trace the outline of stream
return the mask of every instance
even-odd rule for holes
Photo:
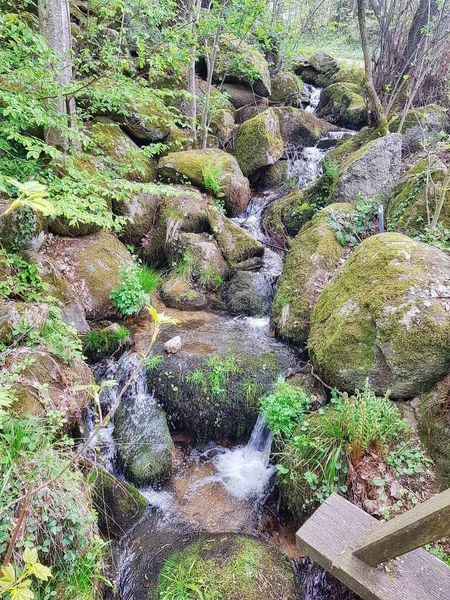
[[[275,467],[270,461],[272,437],[263,418],[259,416],[247,444],[234,446],[213,442],[194,448],[183,434],[174,434],[173,477],[161,487],[139,489],[150,503],[142,519],[119,541],[115,559],[118,590],[121,600],[146,600],[148,584],[154,580],[163,560],[175,549],[181,547],[200,532],[211,534],[234,532],[256,535],[275,542],[293,562],[298,578],[299,598],[306,600],[346,600],[351,598],[348,592],[329,575],[300,556],[295,546],[295,524],[269,515],[277,510],[275,483]],[[250,273],[267,291],[269,307],[283,266],[283,253],[272,248],[262,226],[264,211],[280,194],[280,190],[270,190],[253,196],[245,212],[233,221],[266,246],[259,270]],[[328,151],[346,131],[328,135],[314,146],[289,150],[287,157],[290,177],[294,177],[300,189],[322,174],[321,162]],[[97,381],[116,380],[118,387],[106,387],[101,391],[100,402],[104,414],[116,398],[117,391],[135,369],[140,354],[129,351],[118,358],[100,362],[93,367]],[[218,329],[223,337],[230,330],[250,339],[270,335],[269,308],[262,318],[234,317],[226,315],[211,316],[212,339]],[[122,402],[133,400],[134,412],[133,416],[142,428],[153,425],[144,418],[150,409],[158,409],[158,400],[148,388],[144,366],[125,394]],[[112,420],[92,442],[92,453],[99,447],[105,468],[121,479],[125,479],[119,460],[114,434],[114,424]],[[310,99],[310,112],[314,112],[321,90],[308,85],[304,92]],[[87,416],[87,429],[92,431],[94,424],[94,408]],[[198,343],[210,342],[205,335],[198,331]],[[286,352],[293,353],[286,345],[274,340]]]

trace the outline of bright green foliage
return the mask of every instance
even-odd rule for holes
[[[217,199],[223,197],[222,186],[224,176],[222,165],[218,162],[214,162],[212,161],[207,163],[203,168],[203,177],[205,188],[213,194]]]
[[[186,381],[192,385],[200,387],[204,395],[210,394],[214,397],[223,397],[227,391],[228,382],[230,375],[240,372],[240,367],[233,353],[228,353],[223,356],[215,356],[208,359],[205,363],[203,370],[196,370],[186,376]]]
[[[311,409],[312,399],[301,387],[291,384],[282,377],[278,378],[274,391],[260,400],[260,410],[265,418],[272,433],[277,436],[281,434],[288,436],[295,428],[297,424],[307,413]]]
[[[421,241],[428,244],[438,248],[446,252],[450,252],[450,230],[442,225],[439,225],[435,228],[426,225],[421,233],[419,232],[412,235],[412,237]]]
[[[22,569],[16,569],[14,565],[10,563],[2,567],[2,576],[0,579],[0,594],[5,595],[12,600],[33,600],[34,594],[30,588],[33,582],[31,578],[43,581],[47,581],[52,576],[49,568],[39,562],[36,548],[25,548],[22,559],[24,564]]]
[[[89,357],[97,357],[103,355],[109,355],[114,353],[126,343],[129,335],[129,331],[125,326],[121,325],[116,329],[109,327],[104,329],[98,330],[93,329],[87,333],[84,339],[83,350]]]
[[[123,316],[130,316],[138,313],[145,305],[149,303],[150,298],[156,289],[160,282],[160,275],[152,269],[146,266],[136,266],[122,271],[120,286],[111,292],[110,297],[114,305]]]
[[[41,213],[45,216],[50,216],[54,211],[53,206],[47,201],[48,193],[46,186],[36,181],[29,181],[22,183],[10,177],[6,177],[5,179],[7,183],[13,186],[19,193],[19,197],[13,201],[9,207],[3,212],[3,216],[5,216],[11,212],[23,208],[28,208]]]
[[[43,582],[39,588],[38,598],[58,597],[67,600],[83,597],[95,597],[93,591],[102,578],[104,545],[98,537],[95,517],[89,506],[89,490],[80,471],[69,469],[59,476],[50,487],[44,487],[31,496],[31,505],[27,515],[27,526],[23,535],[19,537],[15,547],[17,559],[15,565],[27,556],[19,553],[26,549],[36,549],[43,563],[52,566],[53,578],[48,582]],[[51,413],[46,420],[31,417],[21,420],[9,417],[2,419],[0,426],[0,465],[2,508],[2,517],[0,521],[0,557],[5,552],[10,533],[16,521],[16,501],[31,484],[36,489],[62,470],[72,450],[73,442],[67,438],[55,439],[63,421],[60,413]]]
[[[150,267],[146,265],[141,265],[138,269],[138,275],[141,286],[145,293],[147,293],[150,297],[156,290],[161,282],[161,276],[159,272]]]
[[[335,232],[336,238],[342,246],[354,247],[366,237],[375,226],[375,222],[378,212],[379,200],[375,199],[365,199],[358,197],[355,202],[356,211],[341,211],[337,210],[327,215],[326,220]]]

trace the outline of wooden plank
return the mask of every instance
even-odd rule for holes
[[[448,536],[450,532],[450,488],[406,512],[382,524],[369,533],[361,546],[353,554],[369,565],[374,566],[402,555],[410,551]]]
[[[382,567],[370,567],[353,554],[355,549],[360,547],[367,533],[381,526],[375,519],[354,505],[334,493],[297,532],[297,546],[313,560],[335,576],[364,600],[450,600],[450,568],[433,556],[421,549],[414,550]]]

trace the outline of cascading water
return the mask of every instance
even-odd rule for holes
[[[305,110],[310,113],[314,114],[318,105],[320,98],[321,88],[313,85],[304,83],[301,90],[302,94],[307,98],[309,103]]]

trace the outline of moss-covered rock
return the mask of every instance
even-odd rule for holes
[[[129,244],[137,247],[141,245],[145,239],[146,234],[151,230],[156,213],[161,202],[161,195],[157,193],[146,193],[137,190],[136,193],[130,193],[127,198],[113,203],[113,210],[115,214],[127,217],[127,221],[119,234],[120,240],[125,244]]]
[[[264,216],[264,225],[270,233],[280,239],[286,241],[288,237],[292,237],[296,235],[304,224],[312,218],[314,210],[308,203],[304,201],[302,192],[299,190],[292,190],[273,201],[269,206]]]
[[[287,160],[280,160],[267,168],[257,180],[257,189],[262,190],[262,191],[275,188],[281,186],[287,182],[289,178],[289,165]]]
[[[31,303],[9,300],[0,300],[0,342],[7,344],[11,342],[13,331],[20,322],[25,321],[38,331],[45,323],[49,314],[49,309],[48,305],[41,303]]]
[[[294,240],[286,260],[272,308],[272,318],[280,337],[296,344],[304,344],[308,336],[311,311],[323,289],[342,262],[347,250],[337,241],[334,230],[327,222],[327,216],[337,212],[346,212],[354,210],[352,204],[332,204],[321,211],[308,223],[304,225]]]
[[[404,152],[411,153],[420,149],[424,144],[428,145],[436,143],[439,139],[441,131],[450,131],[450,120],[446,111],[440,106],[433,104],[424,107],[420,107],[412,109],[407,114],[402,130]],[[398,132],[401,120],[401,116],[394,116],[390,122],[389,126],[390,132]]]
[[[86,318],[85,311],[79,300],[77,293],[69,286],[62,273],[58,268],[56,262],[51,258],[45,254],[34,252],[25,252],[23,255],[28,262],[39,265],[41,269],[40,276],[48,286],[48,294],[58,300],[58,304],[61,310],[62,318],[64,322],[74,326],[78,333],[85,333],[90,330]]]
[[[294,71],[301,76],[303,81],[325,87],[330,81],[332,76],[338,71],[339,67],[338,61],[329,54],[320,51],[310,56],[301,56],[294,60]]]
[[[402,139],[400,134],[392,134],[369,141],[356,151],[349,155],[340,166],[339,173],[331,188],[331,196],[334,202],[348,202],[353,203],[357,197],[366,198],[387,197],[398,181],[400,175]]]
[[[26,249],[35,251],[39,250],[45,239],[45,234],[47,221],[43,216],[29,208],[23,206],[13,211],[6,216],[2,214],[8,207],[12,200],[4,198],[0,198],[0,243],[3,248],[11,252],[20,252]]]
[[[269,109],[245,122],[239,127],[235,142],[234,153],[241,168],[245,176],[253,173],[262,167],[273,164],[281,158],[284,150],[284,143],[281,136],[279,119],[273,108]]]
[[[270,96],[271,90],[270,77],[268,65],[263,55],[256,46],[235,37],[229,34],[225,34],[221,36],[219,43],[219,50],[215,63],[213,77],[215,81],[220,82],[224,81],[232,83],[243,83],[252,87],[257,95],[266,97]]]
[[[223,92],[228,95],[230,101],[236,110],[252,104],[253,106],[260,105],[264,108],[267,108],[268,104],[267,98],[257,95],[253,89],[247,85],[230,83],[224,83],[222,87]]]
[[[328,85],[336,83],[351,83],[359,86],[362,93],[364,86],[365,76],[364,67],[357,63],[343,63],[339,68],[337,72],[332,75],[328,84]]]
[[[280,103],[284,102],[289,96],[300,91],[301,87],[301,81],[298,76],[292,73],[284,71],[280,71],[272,78],[271,85],[272,88],[270,98],[270,102]]]
[[[97,319],[116,315],[116,310],[110,299],[111,292],[120,285],[122,270],[134,264],[131,254],[123,244],[111,234],[103,231],[98,233],[78,238],[69,238],[55,237],[45,248],[45,254],[54,260],[69,286],[76,292],[88,318]]]
[[[246,271],[238,271],[233,277],[227,286],[225,294],[228,312],[232,314],[240,314],[258,317],[268,314],[273,296],[273,290],[271,281],[266,278],[263,273]]]
[[[325,135],[331,131],[335,131],[337,128],[303,109],[291,107],[280,107],[272,109],[279,119],[281,136],[286,144],[291,144],[295,146],[304,145],[313,145]]]
[[[356,84],[343,82],[338,82],[330,85],[322,90],[319,103],[317,107],[317,115],[339,125],[353,129],[358,129],[367,124],[367,114],[365,101],[362,95],[360,86]]]
[[[99,527],[103,534],[109,537],[113,536],[119,538],[136,523],[146,510],[148,503],[144,496],[135,488],[126,482],[119,480],[110,473],[100,468],[97,468],[89,474],[89,481],[93,486],[92,500],[98,515]]]
[[[450,364],[450,307],[446,298],[450,295],[450,257],[440,250],[396,233],[386,233],[370,237],[361,244],[323,291],[312,312],[308,347],[314,367],[327,383],[349,392],[362,387],[366,378],[376,393],[382,395],[391,390],[393,398],[408,398],[427,391],[448,372]]]
[[[230,220],[225,217],[214,207],[210,206],[208,209],[209,223],[213,234],[224,257],[229,264],[238,263],[263,254],[264,248],[262,244],[248,234],[241,228]]]
[[[434,462],[437,473],[438,484],[441,490],[449,489],[450,483],[450,377],[448,374],[443,380],[436,384],[436,386],[426,394],[422,394],[418,400],[416,415],[418,419],[420,436],[431,456]]]
[[[275,598],[279,600],[293,600],[297,597],[294,572],[289,560],[275,547],[254,538],[229,534],[202,537],[170,555],[162,565],[161,573],[155,584],[149,593],[148,600],[157,600],[171,590],[172,577],[164,577],[163,573],[176,574],[177,579],[182,579],[186,584],[193,586],[206,594],[212,589],[217,593],[217,597],[235,600],[258,600],[262,598]]]
[[[254,105],[248,105],[244,106],[236,111],[236,123],[241,124],[253,118],[267,110],[267,106],[260,104]]]
[[[196,290],[187,276],[175,273],[165,281],[160,290],[160,297],[168,308],[174,308],[180,310],[192,311],[205,309],[208,303],[206,294],[199,290]]]
[[[172,309],[170,315],[180,319],[180,324],[167,326],[161,333],[152,351],[154,355],[162,358],[150,362],[147,373],[149,389],[155,390],[155,395],[163,404],[170,424],[176,429],[188,432],[197,441],[207,441],[213,439],[244,439],[251,431],[257,419],[256,397],[268,391],[280,373],[296,365],[297,357],[293,351],[268,335],[268,331],[249,322],[245,319],[233,319],[213,312],[179,312]],[[164,350],[165,342],[177,336],[181,338],[181,350],[169,357]],[[148,336],[152,332],[144,332],[137,340],[137,351],[148,344]]]
[[[389,199],[387,215],[388,227],[393,230],[409,235],[422,230],[427,221],[428,216],[433,217],[437,202],[441,200],[441,194],[445,192],[445,196],[439,220],[445,228],[450,227],[450,190],[443,192],[441,187],[447,173],[447,168],[436,156],[429,159],[422,159],[404,174],[401,180],[393,189]]]
[[[220,166],[220,170],[217,174],[215,183],[220,187],[220,191],[229,214],[235,216],[245,210],[250,197],[250,191],[248,180],[244,177],[237,161],[232,155],[217,149],[209,149],[205,150],[194,150],[171,153],[160,159],[158,167],[158,174],[160,178],[171,183],[185,183],[187,180],[206,192],[209,186],[208,169]]]
[[[118,124],[105,117],[99,117],[92,122],[87,124],[86,127],[88,134],[97,150],[106,158],[110,166],[123,177],[128,180],[133,181],[150,182],[154,180],[155,172],[155,166],[153,161],[145,156],[140,148],[123,132]]]
[[[9,372],[12,367],[22,366],[17,380],[10,389],[14,399],[12,407],[14,413],[20,416],[31,415],[42,415],[49,411],[56,410],[62,412],[68,422],[68,426],[81,420],[82,411],[86,408],[91,398],[89,388],[94,382],[92,374],[87,364],[78,358],[70,365],[66,364],[58,357],[41,348],[17,347],[9,352],[5,363],[4,370]]]
[[[210,128],[212,135],[218,139],[221,147],[223,148],[232,137],[235,127],[235,119],[234,112],[226,109],[219,109],[221,110],[214,111],[210,120]]]

